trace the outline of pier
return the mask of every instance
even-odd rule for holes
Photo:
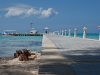
[[[89,39],[83,38],[74,37],[64,36],[52,34],[46,34],[48,35],[43,35],[42,46],[42,50],[40,63],[39,70],[39,75],[100,75],[100,41],[96,40]]]
[[[43,34],[13,34],[13,36],[43,36]]]

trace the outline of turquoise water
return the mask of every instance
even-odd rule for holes
[[[92,39],[99,40],[99,33],[87,33],[86,35],[87,37],[85,38]],[[83,33],[79,33],[78,32],[77,37],[83,38]],[[74,37],[74,34],[72,32],[71,36]],[[68,34],[65,35],[68,36]]]
[[[44,37],[40,36],[0,36],[0,57],[12,57],[15,51],[17,50],[24,49],[24,48],[28,49],[32,51],[41,52],[42,38]],[[92,39],[100,40],[99,39],[99,34],[97,33],[92,34],[94,33],[90,34],[92,33],[87,33],[87,38]],[[83,36],[83,34],[82,33],[78,33],[77,36],[78,37],[82,38]],[[71,34],[72,38],[74,35],[75,34]],[[68,34],[65,35],[68,36]]]
[[[16,50],[21,50],[26,48],[27,49],[31,51],[41,52],[42,38],[42,36],[0,36],[0,57],[12,57]]]

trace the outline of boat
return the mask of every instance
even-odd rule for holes
[[[17,34],[16,31],[17,30],[3,30],[5,31],[1,34],[4,35],[12,35],[13,36]]]

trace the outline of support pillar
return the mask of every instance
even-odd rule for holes
[[[58,35],[60,35],[59,31],[58,30]]]
[[[85,26],[83,29],[83,38],[86,38],[86,32],[87,28]]]
[[[64,31],[62,29],[62,37],[64,35]]]
[[[66,35],[67,29],[66,31],[65,29],[65,37]]]
[[[100,26],[98,26],[99,32],[99,42],[100,40]]]
[[[78,36],[77,35],[77,29],[75,27],[74,32],[74,37]]]
[[[71,32],[70,34],[71,30],[69,28],[68,32],[68,36],[71,36]]]

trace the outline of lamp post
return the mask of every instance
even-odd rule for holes
[[[68,33],[69,31],[68,36],[71,36],[70,32],[71,32],[70,28],[68,31]]]
[[[77,35],[77,29],[75,27],[74,32],[74,37],[78,36]]]
[[[99,30],[99,42],[100,40],[100,32]],[[100,26],[99,25],[98,28],[100,31]]]
[[[83,38],[86,38],[86,32],[87,28],[85,26],[83,29]]]
[[[52,33],[55,34],[55,32]],[[47,34],[47,33],[46,32],[46,34]]]
[[[59,31],[58,30],[58,35],[60,35]]]
[[[66,31],[65,29],[65,37],[66,35],[67,29]]]
[[[63,32],[64,32],[62,29],[62,35],[63,37]]]
[[[60,35],[62,35],[61,29],[59,32]]]

